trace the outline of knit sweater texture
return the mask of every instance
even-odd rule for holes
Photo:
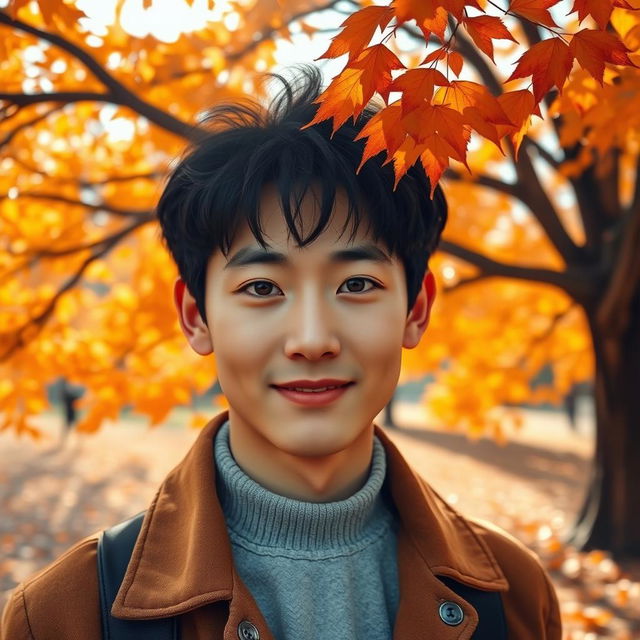
[[[217,472],[216,485],[229,533],[236,569],[256,601],[272,633],[277,640],[389,640],[393,635],[393,627],[399,603],[399,585],[396,560],[398,520],[393,507],[382,491],[386,472],[385,449],[374,435],[373,455],[368,479],[363,487],[347,499],[334,502],[318,503],[295,500],[273,493],[251,479],[235,462],[229,446],[229,424],[228,420],[216,436],[213,450]]]

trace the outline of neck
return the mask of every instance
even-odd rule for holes
[[[298,500],[309,502],[331,502],[346,499],[364,486],[368,477],[372,458],[374,429],[372,424],[362,431],[355,441],[350,442],[346,448],[325,455],[303,456],[293,454],[276,447],[253,429],[246,429],[241,421],[234,423],[230,412],[230,450],[237,464],[249,477],[268,490],[279,495]]]

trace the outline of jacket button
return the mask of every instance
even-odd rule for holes
[[[238,638],[241,640],[259,640],[260,636],[257,628],[250,622],[246,620],[244,620],[239,623],[237,631],[238,633]]]
[[[445,601],[440,605],[439,614],[442,621],[451,626],[457,626],[463,621],[464,617],[463,611],[457,603],[450,601]]]

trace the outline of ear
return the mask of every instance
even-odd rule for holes
[[[182,330],[190,345],[195,352],[201,355],[207,355],[213,352],[213,342],[207,326],[199,313],[195,299],[191,294],[182,278],[178,277],[174,284],[174,301],[178,314],[178,319]]]
[[[427,269],[421,287],[413,306],[407,317],[403,342],[403,347],[408,348],[415,348],[418,344],[428,325],[432,306],[436,293],[436,285],[434,275]]]

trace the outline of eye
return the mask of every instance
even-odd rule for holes
[[[266,295],[261,295],[266,292],[265,290],[276,288],[277,289],[276,285],[268,281],[263,281],[259,280],[248,283],[242,287],[239,291],[247,291],[251,287],[255,287],[254,291],[257,292],[249,294],[254,297],[264,297],[266,298],[274,296]]]
[[[371,291],[375,288],[381,288],[381,286],[376,282],[369,278],[363,277],[353,277],[346,280],[344,284],[348,285],[349,283],[360,282],[367,282],[372,283],[373,287],[366,289],[362,289],[347,291],[347,293],[363,293]]]

